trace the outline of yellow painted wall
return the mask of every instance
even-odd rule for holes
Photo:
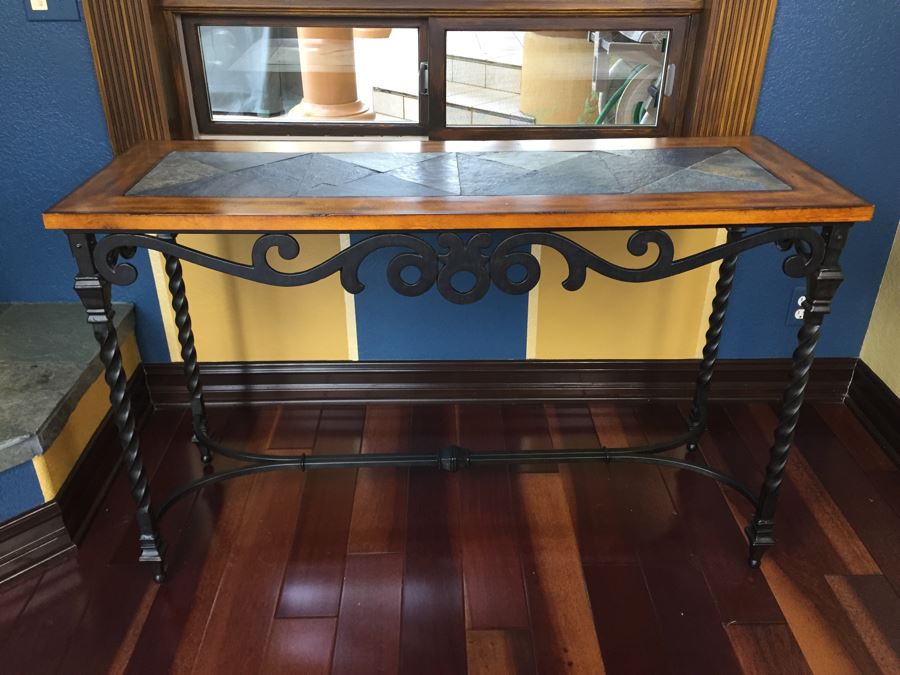
[[[862,349],[861,358],[896,394],[900,395],[900,352],[898,348],[900,344],[900,231],[898,231],[892,249]]]
[[[701,351],[718,265],[711,265],[670,279],[638,284],[614,281],[589,272],[585,286],[577,292],[568,292],[560,285],[569,272],[562,255],[551,249],[543,249],[541,253],[542,281],[529,300],[527,352],[528,358],[549,359],[682,359],[699,357]],[[658,254],[652,245],[645,257],[635,258],[627,252],[626,243],[632,231],[566,233],[576,242],[616,264],[628,267],[643,267]],[[724,242],[725,231],[695,230],[670,231],[679,258]]]
[[[199,359],[205,361],[342,360],[357,359],[353,298],[342,289],[337,274],[307,287],[276,288],[232,277],[184,262],[184,276]],[[277,252],[270,252],[270,262],[281,271],[297,271],[314,266],[340,251],[349,241],[345,235],[299,235],[301,252],[297,259],[289,262],[277,261]],[[178,242],[234,261],[249,263],[252,244],[259,235],[181,235]],[[151,258],[172,360],[180,360],[180,352],[162,256],[152,252]]]
[[[110,409],[109,391],[102,372],[84,394],[54,442],[42,455],[34,457],[32,461],[45,500],[48,501],[54,498],[100,424]],[[129,377],[133,374],[141,360],[135,336],[131,335],[121,345],[124,369]]]

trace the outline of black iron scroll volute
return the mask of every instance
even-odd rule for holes
[[[360,293],[365,287],[359,278],[359,266],[373,252],[383,249],[400,249],[387,266],[387,281],[395,291],[406,296],[419,296],[435,286],[444,298],[458,304],[470,304],[483,298],[492,284],[504,293],[521,294],[533,290],[540,278],[540,264],[530,248],[537,245],[554,249],[562,255],[568,266],[568,275],[562,284],[566,290],[575,291],[584,285],[588,269],[608,278],[631,283],[651,281],[671,277],[765,244],[775,243],[796,249],[784,262],[784,271],[791,277],[802,277],[818,267],[824,255],[824,243],[820,233],[803,225],[770,228],[683,258],[676,258],[674,242],[666,231],[658,229],[641,229],[632,234],[627,243],[629,253],[639,259],[655,249],[656,257],[643,267],[635,268],[617,265],[563,236],[552,232],[534,231],[502,236],[494,249],[490,249],[494,236],[480,232],[467,240],[455,233],[441,233],[437,248],[418,236],[404,233],[375,234],[355,243],[322,263],[298,272],[280,272],[267,259],[274,249],[283,260],[296,259],[301,251],[298,241],[288,234],[268,234],[259,237],[253,245],[250,264],[235,262],[179,244],[174,241],[143,234],[119,233],[106,236],[97,243],[94,260],[99,273],[112,284],[127,285],[136,279],[136,270],[131,264],[118,259],[117,252],[136,247],[156,250],[173,257],[234,276],[274,286],[300,286],[315,282],[339,272],[342,285],[349,293]],[[471,288],[461,291],[453,282],[464,272],[474,278]],[[403,271],[414,267],[419,276],[413,281],[404,280]],[[511,271],[517,266],[525,273],[514,280]]]

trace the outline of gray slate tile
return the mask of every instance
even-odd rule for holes
[[[460,184],[456,153],[446,153],[425,161],[408,165],[392,171],[387,174],[407,181],[421,184],[451,195],[460,195]]]
[[[736,149],[730,149],[722,153],[691,166],[691,170],[757,182],[766,190],[783,190],[791,188],[754,161]]]
[[[637,159],[669,164],[685,168],[723,152],[723,148],[663,148],[655,149],[612,150],[611,153]]]
[[[406,181],[386,173],[374,173],[356,181],[335,186],[323,185],[304,191],[304,196],[315,197],[379,197],[448,196],[447,193],[422,184]]]
[[[616,179],[619,192],[625,193],[632,192],[642,187],[681,170],[678,166],[657,161],[653,158],[649,158],[639,155],[627,156],[603,152],[594,152],[595,157],[601,159]]]
[[[581,155],[551,166],[545,169],[531,172],[524,176],[508,180],[497,185],[490,194],[503,195],[563,195],[586,194],[607,194],[620,192],[619,182],[600,156],[591,153]]]
[[[684,169],[636,190],[635,193],[671,193],[704,192],[755,191],[763,191],[767,189],[756,182],[696,171],[692,169]]]
[[[332,158],[350,163],[379,172],[387,172],[440,156],[444,153],[333,153],[326,155]]]
[[[254,152],[189,152],[177,151],[178,154],[209,165],[227,172],[278,162],[300,156],[307,153]]]
[[[200,162],[189,157],[181,156],[185,153],[170,153],[136,184],[125,193],[129,195],[140,195],[153,194],[162,188],[173,187],[222,174],[222,170],[206,163]]]
[[[81,305],[77,303],[8,304],[0,315],[0,471],[30,460],[32,456],[43,453],[54,441],[85,392],[102,372],[98,347]],[[115,321],[121,341],[134,333],[134,312],[131,306],[117,303]]]
[[[576,157],[585,154],[584,152],[542,151],[513,151],[509,152],[493,152],[475,153],[477,157],[528,170],[540,170]]]
[[[461,194],[474,196],[483,195],[502,195],[511,194],[500,187],[514,179],[527,175],[530,171],[517,167],[510,166],[484,159],[471,154],[463,153],[457,153],[457,165],[458,165]]]

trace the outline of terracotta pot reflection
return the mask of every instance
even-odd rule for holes
[[[290,113],[303,117],[335,120],[340,118],[361,119],[374,119],[375,113],[369,110],[368,106],[358,99],[353,35],[354,29],[349,27],[309,27],[297,29],[303,89],[303,100]]]

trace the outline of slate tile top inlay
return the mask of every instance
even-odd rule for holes
[[[418,153],[313,153],[171,152],[126,193],[130,195],[217,197],[398,197],[457,196],[580,195],[755,191],[779,191],[792,189],[746,155],[733,148],[670,148],[603,151],[529,151]]]

